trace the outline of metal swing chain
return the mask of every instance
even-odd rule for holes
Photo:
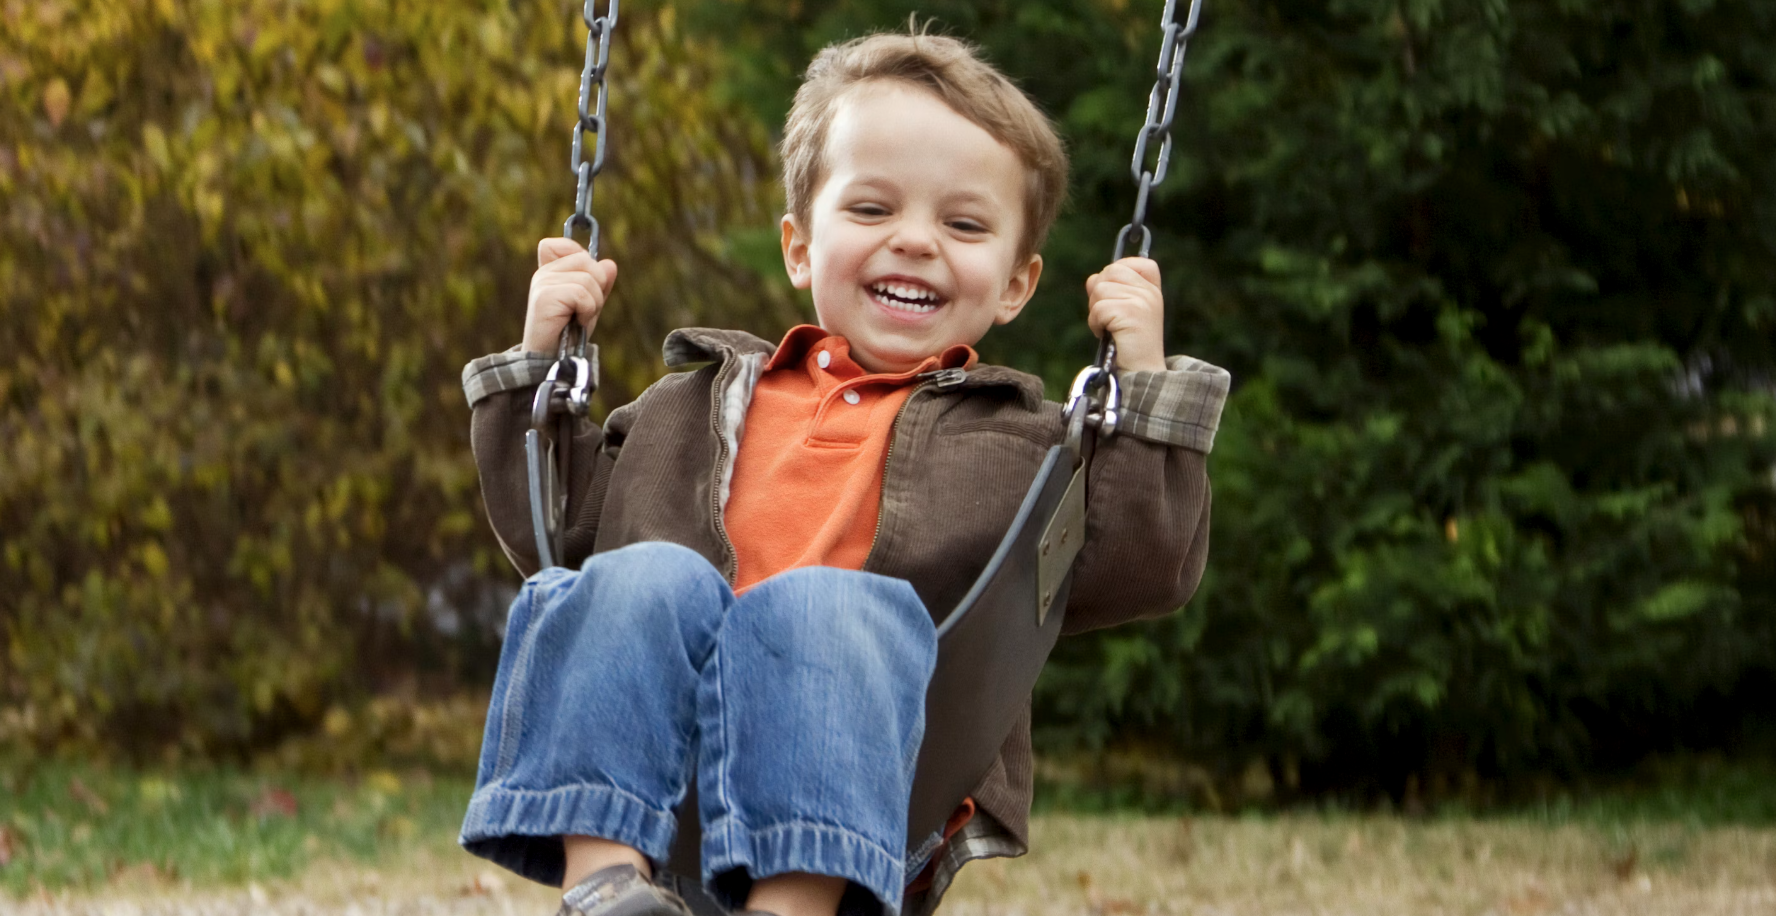
[[[587,355],[587,335],[581,323],[570,320],[560,336],[555,363],[539,386],[532,403],[531,428],[525,435],[534,540],[542,567],[552,567],[562,560],[573,432],[576,421],[589,415],[591,395],[596,385],[593,366]],[[600,227],[592,212],[594,178],[602,171],[606,153],[607,76],[611,37],[618,18],[618,0],[609,0],[606,14],[597,15],[597,0],[584,0],[581,17],[588,29],[583,70],[580,78],[570,167],[576,181],[574,212],[563,222],[562,237],[573,239],[577,230],[587,230],[585,247],[595,262],[599,253]],[[585,134],[594,134],[591,160],[585,158]]]
[[[1146,224],[1151,191],[1165,179],[1172,147],[1171,130],[1181,84],[1181,73],[1189,42],[1198,25],[1201,0],[1190,0],[1184,23],[1177,22],[1177,0],[1166,0],[1162,21],[1162,40],[1154,83],[1150,91],[1145,122],[1138,133],[1131,162],[1131,174],[1138,188],[1132,219],[1118,232],[1111,262],[1124,258],[1129,241],[1139,233],[1139,256],[1148,257],[1153,236]],[[1068,442],[1078,450],[1087,425],[1105,438],[1115,435],[1120,405],[1120,390],[1113,369],[1115,354],[1114,342],[1107,333],[1099,339],[1096,357],[1074,380],[1064,412],[1069,427]],[[1154,162],[1148,167],[1150,152]]]
[[[609,61],[610,39],[618,18],[618,0],[609,0],[607,14],[596,16],[596,0],[585,0],[581,15],[588,29],[584,66],[580,80],[577,107],[577,120],[572,143],[571,169],[576,178],[575,212],[563,223],[563,236],[572,240],[577,229],[588,229],[589,237],[586,247],[596,262],[599,248],[600,234],[599,224],[592,214],[593,180],[602,170],[606,153],[606,119],[608,87],[606,77]],[[584,157],[584,139],[587,132],[595,134],[593,157],[589,163]]]

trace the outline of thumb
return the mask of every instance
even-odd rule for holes
[[[608,294],[615,282],[618,270],[616,262],[610,259],[597,261],[595,267],[598,281],[603,290]]]
[[[585,250],[583,246],[573,239],[562,237],[553,237],[540,240],[537,249],[538,264],[539,268],[548,264],[560,258]]]

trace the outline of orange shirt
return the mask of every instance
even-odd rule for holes
[[[895,418],[911,392],[917,375],[938,369],[972,367],[976,357],[971,347],[956,345],[905,373],[870,375],[850,358],[848,341],[806,324],[789,331],[764,369],[746,415],[724,519],[737,561],[735,588],[740,592],[778,572],[807,565],[860,569],[873,544],[879,514],[881,485]]]

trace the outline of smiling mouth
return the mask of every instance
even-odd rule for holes
[[[935,291],[918,285],[889,282],[876,282],[867,287],[875,301],[891,309],[914,314],[922,314],[934,311],[947,301]]]

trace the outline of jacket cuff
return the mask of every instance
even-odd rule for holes
[[[471,408],[487,397],[510,390],[534,387],[542,382],[557,360],[554,356],[522,350],[522,345],[516,345],[510,349],[474,359],[463,368],[461,377],[465,396]],[[598,372],[597,345],[588,345],[588,358],[595,386]]]
[[[1118,432],[1163,445],[1184,447],[1207,453],[1211,451],[1222,410],[1230,389],[1231,377],[1227,371],[1204,361],[1186,356],[1167,357],[1167,371],[1124,371],[1118,375],[1121,388],[1122,416],[1118,424]]]

